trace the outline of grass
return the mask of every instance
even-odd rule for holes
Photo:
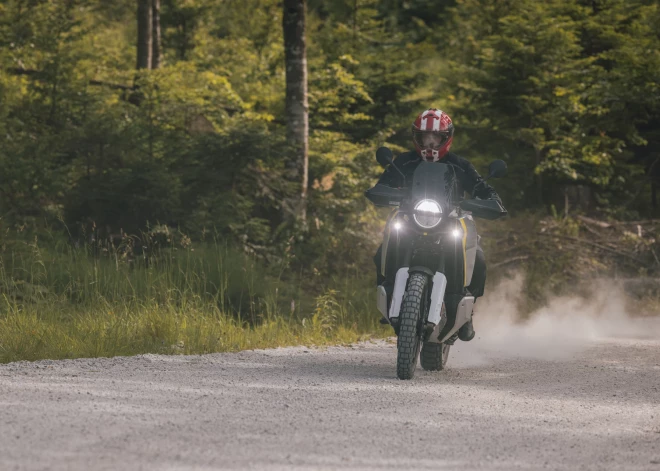
[[[327,280],[315,270],[311,281],[289,269],[285,253],[280,264],[266,269],[252,257],[216,241],[193,243],[186,236],[163,229],[138,238],[123,236],[119,240],[96,242],[76,247],[56,234],[34,235],[0,233],[0,362],[28,360],[129,355],[144,353],[192,354],[297,345],[321,345],[354,342],[365,338],[390,336],[392,330],[378,324],[371,267],[367,273],[348,273],[338,279]],[[590,238],[594,234],[581,232],[575,220],[522,215],[505,221],[479,222],[489,267],[487,291],[496,286],[498,278],[519,270],[525,277],[518,309],[523,318],[557,295],[583,294],[585,284],[607,275],[622,278],[646,277],[635,264],[563,236]],[[655,292],[635,294],[631,311],[656,316],[660,300],[654,279],[648,279]],[[543,230],[557,237],[538,237]]]
[[[0,362],[7,362],[21,360],[55,359],[85,357],[106,357],[146,353],[181,354],[195,354],[296,345],[321,345],[353,342],[383,333],[375,324],[372,329],[361,331],[355,323],[342,324],[325,311],[321,311],[299,321],[282,317],[274,317],[254,325],[239,321],[212,307],[160,305],[156,303],[114,305],[101,303],[93,308],[45,305],[41,306],[29,305],[24,307],[8,306],[0,321]]]
[[[52,236],[44,240],[16,238],[2,241],[0,264],[0,362],[26,360],[101,357],[147,353],[194,354],[296,345],[321,345],[353,342],[370,337],[390,335],[390,331],[379,325],[371,281],[348,275],[316,297],[307,295],[287,270],[285,263],[273,273],[268,272],[253,258],[217,242],[193,244],[186,238],[180,238],[175,245],[171,238],[166,246],[149,246],[137,258],[130,238],[125,237],[116,244],[102,243],[76,248]]]

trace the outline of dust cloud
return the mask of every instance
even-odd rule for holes
[[[591,284],[588,296],[555,297],[544,307],[534,312],[525,320],[521,320],[517,307],[523,284],[523,277],[518,275],[491,288],[484,298],[478,301],[475,310],[474,324],[477,335],[475,348],[489,356],[515,356],[551,360],[568,359],[587,348],[596,341],[602,342],[608,339],[660,339],[660,317],[636,317],[634,313],[628,312],[628,305],[622,283],[614,280],[600,280]]]

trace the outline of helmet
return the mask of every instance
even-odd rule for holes
[[[413,123],[412,128],[413,143],[419,156],[423,159],[430,162],[436,162],[443,158],[448,152],[452,144],[454,128],[451,118],[444,111],[433,108],[430,108],[419,115]]]

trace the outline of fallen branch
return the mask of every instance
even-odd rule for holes
[[[536,233],[541,236],[553,237],[568,240],[575,242],[592,246],[608,252],[616,254],[630,259],[645,266],[649,265],[648,262],[639,259],[633,255],[628,253],[613,249],[609,247],[588,240],[576,238],[574,237],[555,234],[547,233]]]
[[[585,229],[592,234],[596,235],[596,236],[600,237],[601,235],[598,231],[590,227],[590,226],[586,224],[581,226],[584,230]],[[604,226],[599,226],[602,227]]]
[[[495,252],[489,252],[489,257],[499,258],[511,253],[515,251],[519,253],[527,251],[533,248],[535,241],[533,240],[529,240],[522,243],[514,245],[505,249],[500,250]]]
[[[653,255],[657,265],[660,265],[660,260],[657,255],[654,249],[651,248],[651,251]]]
[[[601,221],[596,220],[585,216],[579,215],[576,218],[583,222],[596,225],[602,228],[608,228],[612,227],[612,225],[608,223]]]
[[[617,221],[616,225],[617,224],[622,225],[637,225],[652,224],[656,224],[660,223],[660,219],[650,219],[648,220],[628,221]]]
[[[504,261],[493,264],[488,267],[490,268],[495,268],[512,263],[514,262],[527,260],[529,257],[529,255],[525,255],[521,256],[517,256]]]

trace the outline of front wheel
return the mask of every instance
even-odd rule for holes
[[[421,330],[420,326],[426,304],[427,276],[420,273],[413,273],[410,277],[408,283],[408,288],[404,297],[400,313],[400,324],[397,343],[397,374],[398,378],[404,380],[413,378],[417,364],[417,359],[420,353],[421,339]]]
[[[421,364],[423,369],[429,371],[440,371],[445,368],[451,345],[425,342],[421,350]]]

